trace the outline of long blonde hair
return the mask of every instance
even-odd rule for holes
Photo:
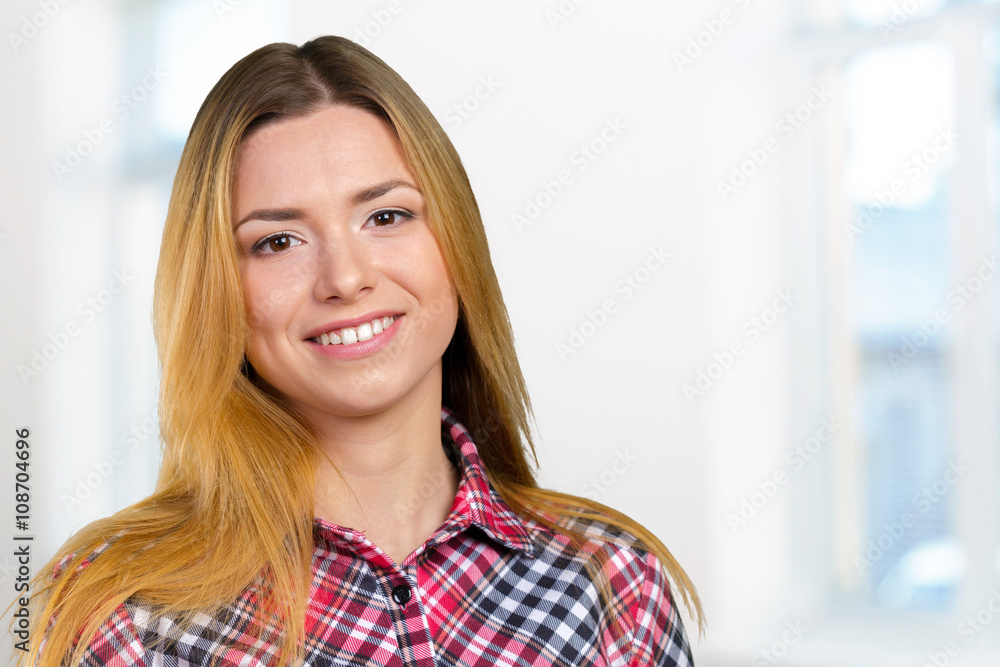
[[[45,644],[38,667],[58,666],[70,653],[75,664],[99,626],[132,595],[187,623],[196,612],[211,613],[236,599],[252,582],[262,588],[260,615],[280,645],[281,664],[293,664],[302,642],[310,571],[316,450],[310,428],[289,406],[262,388],[244,356],[249,328],[239,277],[237,252],[231,228],[232,191],[240,148],[249,134],[266,131],[269,124],[338,104],[362,108],[385,120],[396,133],[426,202],[428,220],[445,257],[459,298],[459,323],[443,360],[442,401],[471,432],[492,485],[515,511],[567,536],[573,544],[585,549],[585,535],[572,527],[573,517],[598,518],[620,528],[660,558],[685,604],[703,628],[702,606],[688,577],[660,540],[627,516],[594,501],[538,487],[527,453],[535,454],[529,426],[530,402],[514,349],[512,331],[493,268],[480,212],[460,159],[440,124],[408,85],[380,59],[347,39],[326,35],[299,46],[280,42],[258,49],[235,64],[212,89],[197,114],[180,160],[167,213],[155,283],[153,325],[162,370],[159,407],[163,457],[155,492],[147,498],[76,533],[37,578],[31,652],[25,658],[33,665],[44,630]],[[81,568],[82,561],[103,545],[102,555]],[[609,595],[608,581],[599,581],[603,597]],[[61,559],[60,574],[51,573]]]

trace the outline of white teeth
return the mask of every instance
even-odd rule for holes
[[[339,334],[333,331],[322,334],[314,339],[324,345],[348,344],[369,340],[376,335],[380,334],[394,322],[395,316],[388,316],[375,319],[369,323],[365,323],[355,327],[345,327],[339,330]]]

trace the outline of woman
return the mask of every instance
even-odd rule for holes
[[[273,43],[240,60],[215,86],[198,112],[182,155],[169,206],[155,285],[154,327],[161,363],[160,417],[164,454],[156,491],[147,499],[73,535],[43,581],[30,660],[40,665],[690,665],[690,652],[673,593],[701,618],[700,601],[684,572],[657,538],[624,515],[592,501],[538,488],[527,459],[530,405],[475,199],[459,158],[440,125],[404,81],[376,57],[344,38],[322,36],[301,46]]]

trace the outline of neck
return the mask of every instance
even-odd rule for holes
[[[358,417],[314,421],[322,454],[317,470],[315,513],[326,521],[360,531],[398,563],[429,537],[446,520],[458,488],[459,474],[448,459],[441,442],[440,393],[427,392],[409,397],[380,413]]]

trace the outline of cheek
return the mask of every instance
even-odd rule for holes
[[[254,267],[241,273],[246,314],[251,336],[260,335],[265,332],[285,328],[307,289],[301,275],[302,269],[290,271],[286,270],[265,270],[269,267]]]
[[[421,278],[426,290],[434,301],[436,310],[444,306],[445,312],[449,312],[453,307],[457,312],[456,296],[450,273],[442,253],[431,235],[424,242],[424,247],[421,252],[421,257],[425,259],[419,263],[422,274]]]
[[[259,280],[258,276],[244,274],[242,278],[243,282],[243,293],[247,319],[251,340],[255,339],[273,318],[281,300],[279,290],[272,286],[268,287],[266,281]]]
[[[449,340],[454,332],[458,317],[458,301],[456,292],[449,273],[442,259],[441,263],[434,265],[425,282],[426,296],[427,301],[425,306],[427,313],[437,325],[438,332]]]

